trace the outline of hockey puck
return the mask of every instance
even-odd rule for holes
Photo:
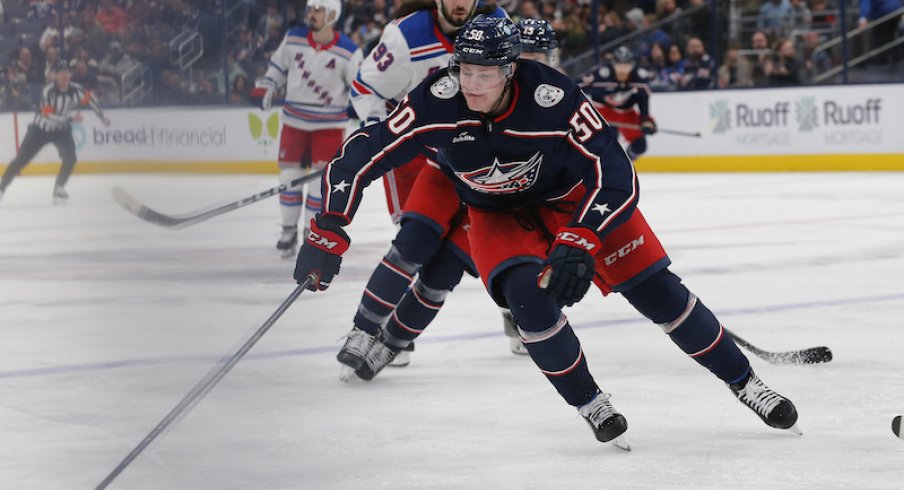
[[[892,423],[892,430],[897,437],[904,439],[904,433],[902,433],[902,416],[898,415],[893,418]]]

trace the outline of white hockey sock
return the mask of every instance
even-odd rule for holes
[[[304,201],[303,197],[303,185],[290,187],[290,188],[280,193],[279,198],[280,209],[283,226],[297,226],[303,210]],[[286,183],[304,176],[305,172],[299,167],[280,168],[279,179],[280,184]]]

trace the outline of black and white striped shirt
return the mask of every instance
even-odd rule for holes
[[[64,92],[58,89],[55,82],[51,82],[44,87],[41,98],[40,109],[36,114],[33,124],[40,129],[46,131],[53,131],[69,129],[71,121],[71,113],[78,108],[86,106],[90,107],[99,117],[103,118],[103,110],[95,96],[91,92],[79,84],[70,82],[68,89]]]

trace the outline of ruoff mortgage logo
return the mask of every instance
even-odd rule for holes
[[[801,99],[800,99],[795,103],[796,121],[800,132],[809,132],[819,128],[819,113],[816,102],[815,97],[806,97]]]
[[[252,137],[256,143],[264,148],[266,153],[267,149],[277,141],[279,130],[279,112],[273,112],[267,117],[266,126],[260,117],[254,113],[248,113],[248,119],[249,129]],[[266,134],[264,130],[266,127]]]
[[[724,134],[731,130],[731,112],[728,100],[718,100],[710,105],[710,116],[713,124],[713,128],[712,130],[714,134]]]

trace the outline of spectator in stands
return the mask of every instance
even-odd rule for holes
[[[637,55],[642,59],[649,56],[653,44],[659,44],[662,46],[669,46],[672,42],[671,37],[663,29],[656,28],[638,36],[635,43]],[[633,28],[633,30],[646,30],[657,20],[653,14],[645,15],[639,9],[635,8],[630,10],[625,14],[626,18]]]
[[[82,85],[85,89],[93,91],[98,87],[98,79],[96,71],[92,71],[84,60],[74,59],[71,64],[72,70],[71,80],[76,83]]]
[[[28,20],[36,20],[43,21],[51,17],[52,11],[56,0],[29,0],[29,6],[27,16]]]
[[[26,82],[30,84],[40,83],[43,84],[44,80],[44,67],[35,61],[31,50],[28,46],[24,46],[19,49],[17,61],[18,69],[26,78]]]
[[[769,47],[769,43],[767,35],[761,31],[757,31],[751,37],[751,49],[755,51],[754,57],[751,62],[751,74],[753,85],[759,87],[768,85],[767,75],[765,71],[766,62],[772,57],[772,51]]]
[[[825,32],[821,37],[822,40],[827,40],[833,36],[832,32],[837,24],[837,19],[834,12],[828,8],[826,0],[812,0],[810,4],[810,9],[812,17],[811,27]]]
[[[266,42],[274,31],[274,26],[277,27],[280,34],[286,22],[280,13],[278,5],[274,2],[270,2],[267,6],[266,13],[259,21],[256,31],[257,37],[261,39],[261,42]]]
[[[730,88],[749,87],[753,86],[750,63],[744,57],[740,56],[740,47],[736,44],[731,44],[727,50],[723,64],[719,67],[718,76],[718,88]]]
[[[616,11],[607,11],[603,17],[603,22],[599,24],[599,40],[601,45],[611,42],[629,33],[628,29],[623,23],[621,18]]]
[[[160,83],[156,90],[156,94],[158,103],[170,105],[187,105],[191,103],[192,96],[187,89],[187,84],[178,72],[170,68],[166,68],[161,72],[160,79]]]
[[[99,74],[98,79],[99,85],[108,98],[103,101],[106,104],[121,103],[116,94],[121,94],[121,85],[123,76],[137,64],[128,54],[125,54],[119,41],[112,41],[110,44],[109,52],[103,57],[99,65]]]
[[[123,31],[126,24],[126,19],[125,12],[119,7],[113,4],[113,0],[100,0],[100,6],[95,17],[98,23],[103,30],[110,34],[117,34]]]
[[[679,85],[680,90],[695,90],[710,89],[715,87],[717,72],[715,61],[705,52],[705,48],[703,42],[699,38],[693,37],[687,41],[685,52],[685,59],[684,74]]]
[[[255,37],[251,29],[247,27],[242,27],[240,31],[231,51],[237,63],[239,63],[246,72],[250,71],[250,66],[255,63],[264,59],[261,52],[262,43],[260,39]]]
[[[680,46],[676,43],[671,43],[668,49],[667,64],[666,68],[662,71],[663,88],[667,90],[676,90],[680,85],[685,73],[685,62],[683,52]]]
[[[874,21],[895,11],[904,7],[902,0],[860,0],[859,5],[860,17],[858,23],[858,27],[864,27],[870,22]],[[871,48],[874,49],[884,46],[895,40],[897,28],[902,19],[900,15],[894,16],[874,26],[872,34],[872,44]],[[894,49],[887,51],[885,55],[881,55],[890,65],[894,60]]]
[[[790,21],[792,30],[805,30],[810,29],[813,17],[811,12],[804,0],[789,0],[792,14]]]
[[[787,22],[793,14],[789,0],[765,0],[758,13],[757,29],[772,35],[783,35],[787,29]]]
[[[101,54],[105,49],[107,44],[107,34],[99,25],[92,10],[86,9],[79,15],[79,25],[84,34],[85,38],[84,45],[93,53]]]
[[[669,90],[669,81],[666,72],[668,63],[663,45],[656,43],[651,46],[649,55],[646,59],[644,65],[646,69],[650,72],[649,81],[650,85],[653,90]]]
[[[540,18],[540,13],[537,8],[536,3],[532,0],[523,0],[520,5],[517,11],[517,15],[513,17],[519,20],[526,18]]]
[[[816,75],[826,72],[833,67],[831,58],[826,50],[815,52],[815,48],[817,48],[821,42],[820,34],[816,31],[809,31],[803,34],[803,46],[801,56],[803,63],[802,81],[806,83],[814,83]]]
[[[797,53],[793,43],[790,39],[783,39],[776,40],[775,47],[775,55],[766,61],[765,70],[768,77],[769,85],[774,86],[791,86],[800,84],[800,63],[797,57]]]
[[[52,46],[47,49],[45,54],[44,81],[48,83],[54,79],[50,72],[57,66],[60,65],[61,57],[60,47]]]
[[[229,100],[232,104],[244,106],[250,104],[249,95],[251,89],[248,84],[248,80],[246,76],[240,74],[235,77],[232,82]]]

